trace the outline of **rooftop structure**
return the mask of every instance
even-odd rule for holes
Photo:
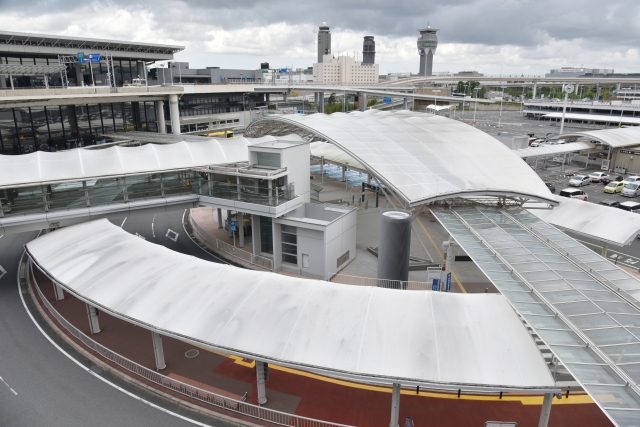
[[[417,46],[420,57],[420,61],[419,76],[431,76],[433,67],[433,57],[436,51],[438,44],[436,33],[440,29],[431,28],[429,25],[427,28],[419,29],[420,35],[417,42]]]
[[[551,69],[550,72],[545,74],[545,77],[556,77],[560,78],[565,77],[579,77],[587,75],[608,75],[614,73],[614,69],[596,69],[580,67],[563,67],[559,69]]]
[[[362,64],[375,64],[375,45],[374,36],[365,36],[363,43],[363,57]]]
[[[331,55],[331,36],[330,27],[324,21],[319,28],[318,34],[317,49],[317,53],[318,63],[322,62],[325,55]]]
[[[313,65],[313,81],[317,83],[358,84],[374,84],[378,82],[379,65],[377,64],[360,62],[349,56],[340,56],[336,58],[330,55],[325,55],[322,61]]]

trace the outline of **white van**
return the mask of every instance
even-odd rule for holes
[[[566,188],[559,193],[559,196],[587,201],[588,200],[588,196],[587,195],[583,190],[571,188]]]

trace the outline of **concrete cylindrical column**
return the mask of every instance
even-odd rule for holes
[[[265,377],[265,363],[260,361],[256,361],[257,388],[258,400],[258,404],[262,405],[267,402],[266,394]]]
[[[157,370],[160,370],[166,368],[166,366],[163,349],[162,338],[158,333],[152,332],[152,339]]]
[[[158,129],[158,132],[161,133],[165,134],[166,132],[165,116],[164,109],[164,102],[162,101],[156,101],[155,103],[156,109],[156,113]]]
[[[408,98],[404,97],[406,98],[403,98],[403,110],[408,110]]]
[[[181,134],[180,127],[180,120],[179,111],[178,96],[175,94],[171,94],[169,98],[170,113],[171,121],[172,134]]]
[[[224,227],[222,220],[222,210],[221,208],[217,208],[217,218],[218,228],[221,229]]]
[[[239,246],[240,248],[244,248],[245,243],[244,242],[244,227],[243,223],[244,219],[244,216],[242,212],[237,212],[237,227],[239,239]]]
[[[90,329],[91,334],[96,334],[100,332],[100,330],[98,318],[98,313],[95,307],[91,306],[90,304],[86,304],[87,312],[89,321]]]
[[[324,113],[324,103],[325,101],[324,96],[324,92],[319,92],[319,107],[320,111],[318,112]]]
[[[390,427],[399,427],[399,417],[400,397],[401,385],[397,383],[393,383],[392,388],[392,401],[391,410]]]
[[[361,95],[362,99],[362,104],[361,111],[366,111],[367,109],[367,95],[366,93],[362,93]]]
[[[412,217],[409,211],[397,209],[398,210],[385,210],[381,212],[380,219],[379,235],[378,258],[378,279],[404,281],[408,280],[409,263],[411,232],[411,225]]]

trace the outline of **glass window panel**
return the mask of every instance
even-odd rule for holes
[[[165,196],[173,195],[178,194],[189,194],[191,191],[191,185],[190,183],[193,175],[189,172],[175,172],[171,173],[167,173],[163,174],[163,183]]]
[[[589,386],[588,389],[593,398],[606,408],[619,408],[640,409],[640,401],[638,397],[632,394],[625,387],[615,386]]]
[[[59,107],[55,106],[46,108],[46,115],[49,127],[50,137],[53,142],[48,144],[51,146],[57,146],[57,141],[64,137],[62,125],[62,120]]]
[[[630,277],[626,272],[622,271],[619,269],[615,270],[599,271],[599,274],[609,280],[622,279],[627,279]]]
[[[624,345],[616,345],[601,347],[600,349],[611,358],[613,362],[617,364],[626,363],[640,363],[640,344],[628,344]]]
[[[567,282],[572,285],[577,289],[582,290],[601,290],[606,289],[599,283],[592,279],[586,280],[566,279]]]
[[[523,284],[519,282],[513,281],[497,281],[495,282],[494,282],[496,287],[502,291],[529,291],[529,289]]]
[[[592,277],[585,273],[581,271],[562,271],[562,274],[563,278],[567,279],[586,280],[594,280]]]
[[[15,119],[15,125],[17,129],[17,134],[19,146],[18,148],[20,154],[24,154],[34,152],[36,151],[36,143],[32,127],[29,108],[23,107],[25,108],[13,108],[13,112]]]
[[[539,302],[539,299],[537,298],[529,292],[522,292],[506,291],[501,292],[512,302],[527,302],[534,303]]]
[[[112,103],[114,117],[115,119],[116,132],[124,132],[125,130],[125,123],[123,105],[122,103],[114,103],[113,105]]]
[[[541,292],[554,291],[569,290],[573,290],[573,287],[564,281],[562,280],[557,280],[555,281],[543,281],[531,283],[534,288]]]
[[[636,337],[621,327],[611,328],[592,330],[587,330],[583,331],[595,344],[599,346],[603,345],[622,344],[637,342],[640,342],[637,337]]]
[[[86,105],[76,105],[75,108],[76,118],[77,122],[78,136],[90,135],[89,113],[88,109]]]
[[[104,128],[104,132],[107,134],[115,132],[113,118],[113,114],[111,104],[100,104],[100,106],[103,122]]]
[[[551,271],[537,271],[535,272],[523,272],[522,275],[525,279],[531,282],[538,281],[557,280],[561,277]]]
[[[514,255],[511,254],[507,255],[503,255],[503,256],[507,261],[508,262],[512,264],[526,262],[530,262],[536,259],[534,259],[529,255]]]
[[[284,243],[282,243],[282,252],[294,255],[298,254],[297,253],[297,246]]]
[[[132,77],[132,75],[130,63],[128,60],[121,60],[122,74],[123,84],[131,83]]]
[[[537,329],[536,331],[541,338],[549,345],[559,344],[564,345],[584,345],[584,342],[574,333],[570,331],[562,331],[543,329]]]
[[[58,210],[74,209],[86,207],[86,201],[85,194],[82,182],[72,182],[57,184],[46,186],[49,197],[49,210],[53,211]]]
[[[612,291],[604,291],[582,290],[583,294],[593,301],[598,301],[619,302],[623,302],[623,300],[615,295]]]
[[[503,272],[487,272],[487,276],[493,281],[512,281],[516,279],[517,278],[509,273]]]
[[[291,255],[284,253],[282,255],[282,261],[287,263],[296,264],[297,264],[297,256]]]
[[[597,302],[597,305],[601,308],[606,312],[615,313],[638,314],[638,310],[632,307],[626,303],[604,302]]]
[[[513,303],[513,305],[518,311],[524,315],[528,314],[549,315],[555,314],[544,304],[519,303]]]
[[[597,365],[593,365],[573,364],[567,363],[565,366],[569,369],[576,378],[579,378],[581,383],[600,384],[614,384],[619,385],[627,383],[621,379],[617,374],[615,374],[611,368],[607,366]]]
[[[606,270],[617,269],[614,265],[606,261],[602,260],[603,261],[591,262],[589,263],[589,267],[592,269],[596,271]]]
[[[260,234],[261,252],[266,253],[273,254],[273,239],[272,222],[272,218],[263,216],[260,216]]]
[[[554,345],[553,350],[557,357],[565,363],[603,363],[603,360],[590,349],[583,346],[570,346]]]
[[[589,314],[602,312],[603,311],[594,304],[590,302],[585,301],[583,302],[561,303],[554,304],[555,308],[561,312],[566,315]]]
[[[155,104],[154,102],[145,102],[146,115],[147,125],[147,130],[151,132],[158,132]]]
[[[613,313],[609,315],[623,326],[636,327],[640,327],[640,315],[622,314],[617,314]]]
[[[132,106],[130,102],[125,102],[124,104],[123,102],[124,115],[123,115],[125,123],[125,131],[133,131],[135,130],[135,126],[134,115]]]
[[[48,143],[49,137],[46,114],[44,108],[45,107],[31,107],[31,116],[33,124],[33,128],[35,131],[34,137],[35,145],[35,150],[40,150],[49,151]]]
[[[127,186],[127,194],[128,200],[144,199],[161,197],[162,193],[161,186],[162,181],[160,174],[154,174],[150,175],[142,175],[130,177],[126,177],[125,181]]]
[[[28,214],[45,212],[45,203],[43,195],[43,187],[39,186],[35,186],[33,187],[27,187],[16,189],[7,189],[6,194],[7,200],[11,208],[7,210],[6,206],[3,206],[5,217]],[[4,191],[3,193],[3,200],[4,198]]]
[[[640,281],[636,279],[632,278],[627,279],[613,280],[612,279],[612,283],[613,283],[617,286],[622,289],[629,290],[636,289],[640,290]]]
[[[574,290],[566,290],[568,291],[544,292],[543,295],[547,300],[553,304],[560,302],[570,302],[585,301],[588,299],[579,292]]]
[[[617,322],[606,314],[602,313],[600,314],[592,314],[586,315],[570,316],[569,319],[575,326],[581,329],[590,329],[604,327],[610,327],[619,326]]]
[[[92,133],[95,135],[103,135],[102,126],[102,122],[100,112],[100,104],[89,104],[88,107],[88,116],[91,126]]]
[[[640,383],[640,363],[634,363],[636,364],[621,365],[620,367],[636,384]]]
[[[534,328],[560,329],[568,329],[570,328],[566,325],[555,316],[546,316],[528,315],[526,318],[527,322]]]
[[[568,263],[546,262],[547,267],[550,269],[557,271],[580,271],[578,268],[573,265]]]
[[[545,271],[549,269],[548,268],[544,263],[538,262],[531,262],[531,260],[528,262],[524,263],[512,264],[513,267],[519,272]]]
[[[630,410],[613,410],[609,409],[608,412],[611,417],[615,420],[618,426],[623,427],[638,427],[640,424],[637,422],[640,418],[640,411]]]
[[[90,205],[93,206],[117,203],[122,203],[124,200],[124,189],[125,183],[123,179],[119,178],[109,178],[97,180],[90,186],[89,195]]]

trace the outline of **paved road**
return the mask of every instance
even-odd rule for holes
[[[82,427],[145,426],[154,427],[169,426],[176,427],[194,425],[189,422],[146,404],[102,381],[99,377],[105,378],[128,391],[166,409],[207,424],[207,420],[138,390],[102,372],[94,366],[99,375],[93,375],[71,360],[47,340],[34,324],[23,306],[17,284],[17,270],[24,244],[33,238],[36,232],[0,236],[0,344],[0,427],[38,427]],[[192,242],[182,228],[182,211],[156,215],[154,224],[156,243],[165,244],[175,250],[212,260],[210,256]],[[124,228],[133,233],[137,232],[146,238],[153,239],[151,225],[152,217],[128,218]],[[57,345],[78,358],[80,364],[87,368],[92,368],[92,364],[74,351],[52,333],[42,319],[36,316],[43,329],[51,334]],[[165,237],[169,228],[179,233],[176,242]],[[217,423],[208,425],[223,426],[227,424]]]

